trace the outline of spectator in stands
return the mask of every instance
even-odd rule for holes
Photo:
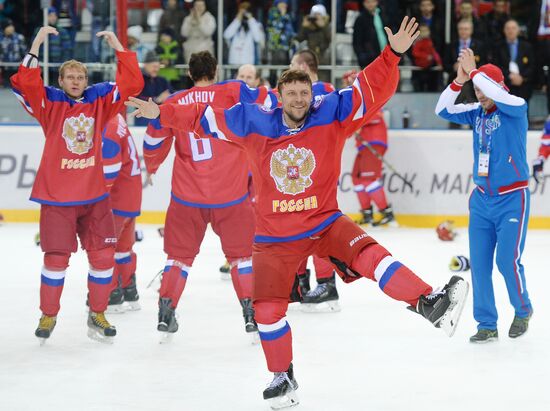
[[[471,0],[462,0],[459,7],[459,14],[456,20],[458,22],[464,20],[471,21],[473,28],[473,37],[477,39],[484,39],[485,31],[483,26],[479,19],[474,15],[474,6]]]
[[[1,24],[0,41],[0,62],[13,63],[20,63],[25,55],[27,50],[24,36],[15,31],[15,27],[11,19],[4,19]],[[17,72],[18,66],[10,67],[4,67],[0,66],[2,73],[3,87],[11,87],[10,84],[9,77]]]
[[[237,73],[236,79],[244,81],[248,86],[252,88],[256,88],[260,86],[261,79],[258,71],[254,65],[250,64],[245,64],[240,66]]]
[[[191,14],[184,18],[181,28],[181,35],[186,39],[183,45],[184,59],[188,64],[191,54],[202,51],[208,51],[214,56],[214,43],[212,37],[216,29],[216,21],[214,17],[206,8],[206,4],[204,0],[195,0],[190,13]]]
[[[442,20],[437,17],[435,13],[435,8],[433,0],[420,0],[419,6],[419,12],[416,17],[419,24],[424,24],[428,26],[430,33],[431,39],[438,53],[441,53],[444,39],[444,24],[442,24]]]
[[[441,78],[442,60],[432,41],[429,25],[424,24],[420,24],[419,29],[420,35],[414,43],[412,47],[413,64],[422,70],[413,71],[412,78],[413,87],[415,92],[432,92],[441,90]]]
[[[159,75],[161,66],[159,56],[153,51],[149,51],[145,57],[142,71],[144,82],[144,87],[138,98],[145,100],[151,98],[158,104],[162,104],[173,91],[168,81]],[[146,126],[149,122],[149,120],[144,118],[135,118],[135,125],[140,126]]]
[[[385,24],[378,6],[378,0],[363,0],[363,9],[360,15],[355,21],[353,35],[353,47],[357,57],[359,65],[362,69],[369,64],[376,58],[387,44],[387,38],[384,29]]]
[[[110,46],[107,50],[102,50],[102,44],[101,39],[96,36],[98,32],[106,29],[110,24],[110,6],[111,0],[86,0],[86,6],[90,11],[92,15],[91,51],[91,62],[107,62],[112,55]],[[94,74],[93,82],[100,80]]]
[[[59,34],[56,36],[49,36],[48,41],[48,59],[50,63],[62,63],[72,58],[73,54],[72,40],[69,32],[58,25],[58,10],[54,7],[50,7],[48,10],[48,22],[49,26],[55,27]],[[49,74],[50,82],[56,81],[59,75],[58,68],[49,68]],[[33,38],[38,32],[40,28],[36,28]],[[41,46],[40,53],[42,55],[43,51]]]
[[[127,31],[128,45],[128,49],[136,52],[137,56],[138,62],[143,62],[147,54],[150,51],[146,46],[142,44],[140,40],[143,33],[143,28],[138,25],[128,27]]]
[[[165,8],[161,16],[159,23],[159,33],[163,32],[167,29],[171,29],[176,36],[174,40],[181,41],[180,32],[183,22],[183,21],[187,14],[186,9],[182,7],[180,7],[177,0],[168,0],[166,3]]]
[[[288,0],[275,0],[268,13],[267,26],[267,32],[268,44],[267,48],[268,54],[268,63],[278,65],[287,65],[290,61],[289,56],[292,38],[296,35],[293,25],[292,18],[288,11]]]
[[[296,40],[300,42],[305,41],[308,49],[313,51],[317,56],[321,65],[326,64],[330,64],[330,49],[331,37],[330,18],[327,13],[325,6],[318,4],[312,7],[309,15],[308,15],[303,18],[302,25],[296,38]]]
[[[547,112],[550,113],[550,76],[548,73],[544,73],[543,66],[550,67],[550,1],[546,0],[538,0],[537,12],[533,18],[533,22],[532,26],[530,39],[535,42],[536,57],[537,63],[537,75],[538,83],[545,85],[547,102]]]
[[[504,40],[503,28],[505,23],[510,19],[510,15],[508,13],[508,0],[493,0],[493,9],[480,18],[482,24],[486,31],[487,36],[486,41],[490,44],[496,45],[497,44]]]
[[[532,94],[533,86],[533,80],[536,72],[535,61],[531,44],[526,40],[519,38],[520,29],[516,20],[510,19],[504,24],[504,32],[505,40],[496,46],[494,52],[494,64],[501,68],[503,72],[506,86],[510,89],[510,93],[523,98],[528,102]]]
[[[477,39],[473,38],[473,24],[471,20],[466,19],[458,22],[457,29],[457,39],[452,42],[450,46],[446,48],[443,58],[445,71],[449,73],[449,78],[451,81],[456,78],[458,66],[457,60],[461,50],[469,48],[473,50],[477,66],[480,66],[486,63],[487,56],[485,46],[483,42]],[[467,103],[477,101],[474,92],[472,82],[468,81],[462,88],[461,93],[457,99],[457,103]]]
[[[52,0],[52,6],[58,10],[58,26],[63,28],[68,31],[71,39],[71,48],[74,48],[76,34],[79,23],[79,19],[76,7],[76,2],[73,0]]]
[[[180,79],[180,70],[172,66],[182,63],[182,51],[180,46],[172,29],[166,27],[160,34],[160,38],[155,51],[158,54],[162,67],[159,72],[160,76],[166,79],[170,82],[171,88],[176,90],[181,88]]]
[[[235,18],[224,31],[223,36],[229,45],[228,64],[256,64],[260,63],[260,51],[265,42],[265,35],[261,23],[256,20],[250,11],[250,2],[244,1],[239,4],[238,12]]]

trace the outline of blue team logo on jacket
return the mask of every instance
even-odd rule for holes
[[[495,130],[499,128],[501,124],[500,117],[497,113],[495,115],[489,118],[484,119],[478,116],[476,119],[475,130],[477,134],[482,134],[482,127],[485,135],[491,135]]]

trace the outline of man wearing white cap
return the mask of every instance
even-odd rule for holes
[[[330,64],[330,43],[331,41],[330,18],[327,13],[325,6],[317,4],[312,7],[309,15],[304,17],[300,30],[296,38],[299,41],[307,41],[307,48],[313,51],[318,57],[320,64]]]

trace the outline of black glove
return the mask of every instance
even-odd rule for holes
[[[533,176],[536,182],[539,183],[542,181],[542,175],[544,163],[544,159],[541,157],[537,157],[539,158],[534,159],[532,164]]]

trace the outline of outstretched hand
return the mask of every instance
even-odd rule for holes
[[[476,66],[475,55],[472,49],[468,48],[466,49],[462,49],[459,56],[458,61],[459,63],[462,67],[465,72],[465,73],[469,74],[471,71],[476,69]]]
[[[160,109],[158,105],[150,98],[146,101],[133,97],[129,97],[129,101],[125,102],[124,104],[129,107],[133,107],[137,109],[128,115],[133,116],[139,118],[144,118],[153,119],[157,118],[160,114]]]
[[[101,31],[96,34],[97,37],[104,37],[110,47],[117,51],[124,51],[124,49],[122,45],[118,39],[115,33],[111,31]]]
[[[57,35],[59,34],[55,27],[49,26],[44,26],[40,28],[34,40],[29,51],[31,54],[38,55],[39,49],[49,35]]]
[[[389,43],[392,49],[393,50],[398,53],[403,53],[407,51],[411,46],[415,39],[419,36],[418,25],[414,17],[409,19],[409,17],[405,16],[402,21],[399,29],[394,35],[388,27],[383,27],[387,35]]]

